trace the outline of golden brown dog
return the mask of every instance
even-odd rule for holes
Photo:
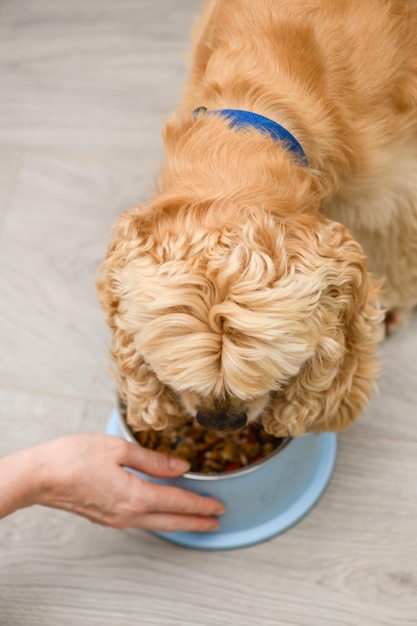
[[[383,308],[408,313],[417,302],[417,2],[401,0],[211,0],[197,27],[190,77],[182,103],[164,128],[166,159],[155,198],[121,215],[99,279],[99,295],[113,334],[112,352],[119,391],[129,407],[128,422],[138,429],[178,425],[191,414],[209,428],[234,429],[257,418],[269,432],[279,435],[344,429],[357,417],[369,400],[376,369],[375,351],[383,329]],[[285,142],[256,127],[235,127],[222,111],[230,109],[256,113],[282,125],[301,144],[309,165]]]

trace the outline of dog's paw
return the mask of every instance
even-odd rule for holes
[[[393,307],[386,312],[384,321],[385,331],[385,337],[387,338],[397,331],[410,317],[410,312],[406,309],[399,307]]]

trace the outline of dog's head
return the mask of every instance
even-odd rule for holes
[[[367,272],[366,263],[361,247],[341,224],[329,221],[316,211],[283,216],[263,202],[263,210],[234,205],[231,199],[208,203],[191,203],[175,194],[162,193],[150,207],[141,207],[122,214],[100,274],[99,295],[113,334],[112,352],[119,392],[128,405],[128,422],[138,429],[174,427],[192,415],[205,426],[221,430],[240,428],[247,420],[259,419],[268,431],[278,436],[343,429],[361,412],[369,398],[375,370],[374,352],[381,334],[381,314],[377,305],[377,286]]]

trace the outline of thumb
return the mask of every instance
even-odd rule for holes
[[[186,461],[165,453],[149,450],[139,445],[132,443],[128,443],[125,454],[121,461],[121,464],[132,469],[134,469],[155,477],[164,477],[179,476],[190,470],[190,464]]]

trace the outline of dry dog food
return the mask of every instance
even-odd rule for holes
[[[232,433],[226,433],[210,431],[196,424],[192,420],[176,430],[144,431],[134,433],[135,438],[142,446],[152,450],[168,453],[184,459],[190,463],[192,472],[208,474],[228,472],[240,469],[261,460],[283,444],[284,439],[273,437],[262,430],[259,424],[252,424]]]

